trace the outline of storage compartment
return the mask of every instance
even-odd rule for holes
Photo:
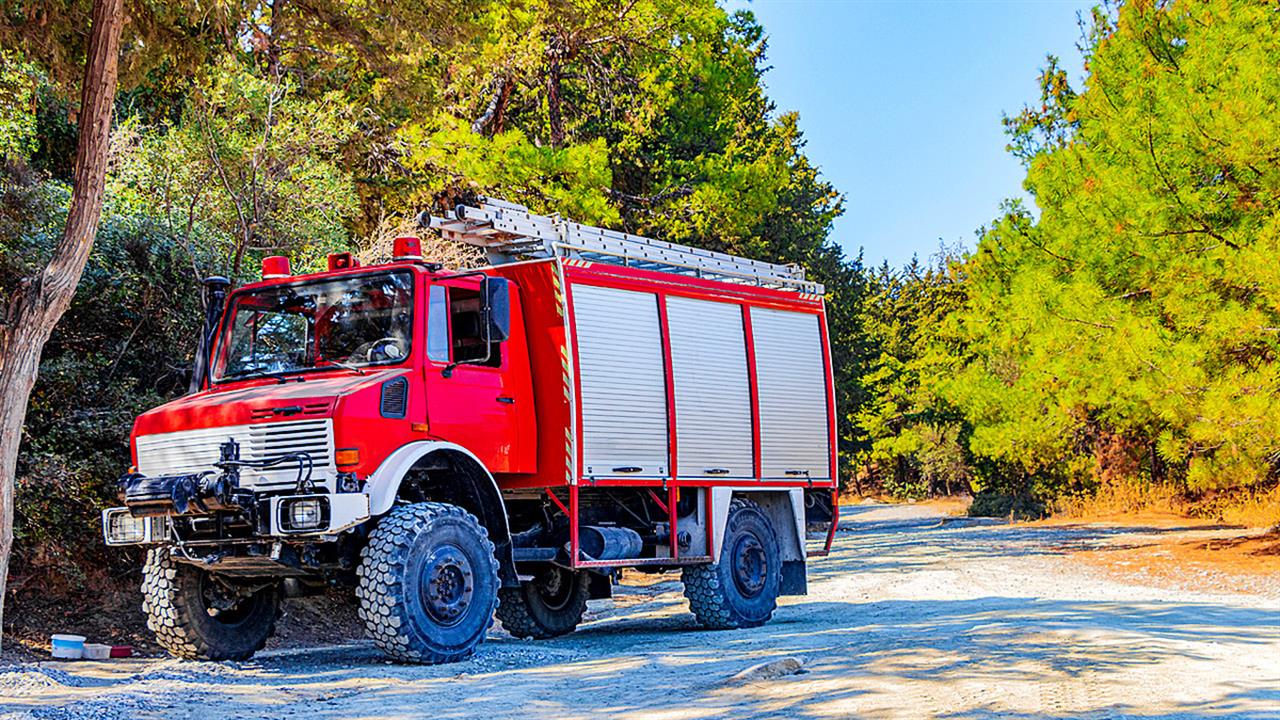
[[[826,376],[819,315],[752,307],[750,311],[753,333],[759,391],[762,475],[765,480],[831,479]]]
[[[752,411],[742,305],[678,297],[668,297],[666,304],[671,351],[677,437],[677,472],[683,479],[743,479],[753,477]]]
[[[664,360],[656,294],[574,284],[572,291],[581,392],[584,475],[588,478],[616,477],[661,478],[668,474],[668,425]]]

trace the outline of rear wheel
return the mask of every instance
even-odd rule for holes
[[[586,571],[573,571],[557,566],[548,566],[530,581],[523,582],[519,588],[502,589],[497,614],[507,632],[518,638],[545,639],[563,635],[572,632],[580,622],[586,609],[589,592],[590,579]]]
[[[781,558],[779,541],[770,520],[758,504],[743,498],[736,498],[731,502],[719,563],[684,567],[682,574],[684,593],[699,624],[710,629],[725,629],[757,627],[770,620],[776,607],[781,584]]]
[[[194,566],[174,560],[166,547],[149,550],[143,574],[143,606],[149,628],[154,632],[158,643],[175,656],[190,659],[213,660],[245,660],[261,649],[274,630],[274,625],[279,613],[280,595],[278,585],[254,586],[230,583]]]
[[[492,624],[499,583],[494,547],[478,520],[459,507],[440,503],[420,503],[398,506],[379,522],[363,551],[357,590],[360,616],[376,644],[388,657],[407,662],[443,663],[463,660],[472,654]]]

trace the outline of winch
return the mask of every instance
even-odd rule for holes
[[[134,517],[144,517],[203,514],[219,510],[247,511],[254,507],[256,498],[254,492],[240,488],[240,469],[245,467],[256,468],[272,467],[292,462],[298,463],[297,491],[302,493],[311,491],[311,475],[314,464],[308,452],[299,452],[259,461],[241,460],[239,444],[233,437],[219,446],[220,458],[214,465],[222,472],[203,471],[198,473],[150,477],[135,472],[122,476],[119,481],[122,499]]]

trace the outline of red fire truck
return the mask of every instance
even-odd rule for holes
[[[446,662],[464,659],[481,643],[495,616],[518,638],[549,638],[575,629],[590,598],[608,597],[621,567],[680,572],[697,623],[709,628],[751,628],[771,619],[779,595],[805,594],[807,558],[828,553],[835,528],[835,408],[822,288],[797,268],[753,261],[532,214],[519,205],[486,199],[422,221],[448,237],[485,248],[491,266],[456,272],[423,260],[417,238],[397,239],[392,263],[363,267],[347,253],[330,255],[326,272],[291,276],[287,258],[266,258],[262,280],[231,291],[225,279],[206,280],[206,320],[191,394],[138,416],[131,437],[134,466],[119,480],[124,506],[103,512],[104,539],[110,545],[149,545],[142,589],[149,625],[164,648],[183,658],[244,659],[260,649],[273,630],[282,597],[353,585],[368,632],[386,655],[401,661]],[[831,509],[823,518],[806,517],[806,505]],[[827,525],[809,541],[815,518]]]

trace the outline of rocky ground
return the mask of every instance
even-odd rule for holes
[[[387,664],[367,642],[272,650],[247,663],[200,663],[158,659],[74,663],[38,662],[0,667],[0,717],[28,718],[247,717],[437,718],[657,718],[673,720],[763,717],[838,718],[1280,718],[1280,573],[1152,573],[1149,563],[1099,562],[1096,555],[1114,547],[1130,554],[1150,543],[1214,541],[1228,530],[1100,525],[1012,525],[944,516],[926,506],[851,506],[832,557],[813,562],[809,596],[784,599],[773,623],[756,630],[711,632],[695,629],[675,579],[636,574],[573,635],[546,643],[515,641],[497,628],[473,660],[449,666],[423,667]]]

